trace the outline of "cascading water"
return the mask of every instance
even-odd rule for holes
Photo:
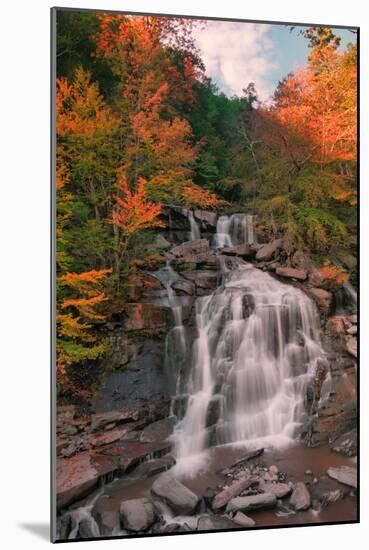
[[[215,238],[214,241],[215,248],[222,248],[226,246],[232,246],[240,244],[256,244],[256,235],[254,229],[254,216],[247,214],[234,214],[231,216],[221,216],[218,218]]]
[[[266,273],[239,259],[219,256],[219,262],[223,267],[223,283],[213,294],[195,300],[195,321],[197,336],[194,340],[190,367],[178,373],[174,403],[181,403],[181,407],[171,407],[179,419],[174,435],[177,461],[187,469],[189,459],[200,455],[205,449],[214,444],[266,441],[271,444],[292,440],[305,418],[305,399],[306,387],[314,372],[317,362],[326,359],[320,340],[320,321],[316,306],[305,293],[293,286],[281,283]],[[236,214],[230,217],[220,216],[214,245],[216,249],[229,245],[256,242],[253,216]],[[179,365],[171,363],[174,370]]]
[[[175,436],[178,461],[199,454],[212,443],[228,443],[242,441],[253,441],[266,438],[272,443],[282,439],[292,439],[304,417],[304,398],[306,385],[312,374],[317,361],[325,356],[319,337],[320,326],[318,314],[312,301],[299,289],[281,283],[249,264],[239,261],[238,267],[225,275],[225,284],[210,296],[198,298],[196,302],[196,321],[198,336],[194,343],[192,368],[187,381],[188,405],[184,416],[177,426]]]
[[[197,223],[194,218],[193,212],[190,209],[188,216],[189,221],[190,225],[190,235],[189,233],[190,240],[196,240],[201,239],[201,235],[199,227]]]

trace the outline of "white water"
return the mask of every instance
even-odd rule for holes
[[[196,240],[201,239],[201,235],[199,227],[193,216],[193,213],[190,209],[188,216],[188,217],[190,224],[190,240]]]
[[[193,344],[191,367],[186,379],[179,384],[181,396],[186,393],[188,398],[184,416],[179,420],[174,435],[178,469],[188,471],[194,465],[201,464],[205,449],[214,444],[245,443],[278,445],[295,439],[306,415],[304,402],[307,384],[313,375],[318,360],[325,360],[325,353],[320,342],[320,319],[315,305],[305,293],[290,285],[283,284],[264,272],[240,260],[232,259],[230,269],[224,269],[223,284],[211,295],[197,298],[195,303],[197,336]],[[252,242],[255,238],[252,216],[235,218],[219,217],[216,240],[216,248],[241,242]]]
[[[222,248],[226,246],[232,246],[240,244],[253,244],[257,242],[254,227],[254,216],[246,214],[234,214],[231,216],[221,216],[218,218],[216,230],[215,241],[214,243],[216,248]]]

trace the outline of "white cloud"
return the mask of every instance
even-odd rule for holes
[[[267,74],[278,66],[273,58],[273,43],[268,35],[269,25],[263,24],[214,21],[208,21],[204,27],[195,28],[193,32],[196,42],[206,67],[206,72],[215,82],[221,91],[229,95],[235,94],[240,95],[250,82],[254,82],[261,101],[267,101],[273,91],[273,86]]]

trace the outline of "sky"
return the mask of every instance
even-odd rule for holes
[[[290,72],[306,64],[309,51],[306,40],[299,32],[302,27],[297,27],[290,33],[290,26],[272,24],[227,22],[223,21],[207,21],[205,25],[201,24],[193,30],[197,46],[205,63],[207,75],[211,77],[221,91],[228,95],[240,95],[250,82],[254,82],[260,99],[264,101],[269,101],[279,81]],[[356,36],[348,30],[332,28],[333,32],[342,38],[340,48],[344,48],[348,42],[356,42]]]

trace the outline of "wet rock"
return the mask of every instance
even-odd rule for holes
[[[235,515],[232,520],[234,523],[240,526],[245,528],[254,527],[256,523],[253,519],[249,517],[245,514],[239,511]]]
[[[99,528],[96,522],[92,516],[87,516],[79,521],[78,530],[78,534],[80,538],[84,539],[98,537],[100,536]]]
[[[242,497],[237,497],[229,501],[226,510],[227,512],[250,511],[260,509],[265,509],[274,507],[277,503],[277,499],[275,495],[268,493],[263,493],[254,495]]]
[[[197,240],[185,242],[173,248],[168,252],[166,253],[167,257],[175,263],[196,263],[194,264],[205,263],[209,258],[211,252],[208,240],[204,239]]]
[[[132,428],[130,426],[126,426],[116,429],[112,429],[112,430],[97,434],[89,438],[89,442],[92,447],[100,447],[112,443],[121,439],[130,432]]]
[[[329,505],[342,499],[349,493],[350,489],[340,484],[336,481],[325,476],[318,480],[317,480],[311,488],[312,502],[312,507],[316,510],[320,510],[325,507]]]
[[[209,427],[217,423],[219,418],[221,406],[221,396],[214,396],[210,401],[208,407],[206,418],[205,427]]]
[[[300,511],[307,510],[311,505],[311,496],[309,491],[304,482],[299,482],[295,484],[290,500],[290,504],[296,511]]]
[[[111,499],[109,499],[108,495],[102,495],[97,501],[94,506],[91,513],[97,523],[99,527],[100,533],[103,536],[110,536],[119,534],[120,528],[120,514],[118,510],[110,504]]]
[[[169,474],[163,474],[155,481],[151,489],[152,495],[159,497],[165,501],[176,514],[191,514],[195,509],[199,501],[199,497],[179,481]]]
[[[282,245],[282,241],[281,239],[277,239],[265,245],[264,245],[260,248],[259,249],[256,254],[256,260],[261,261],[266,261],[272,259],[272,258],[276,252],[280,249]]]
[[[346,339],[346,348],[349,354],[356,358],[357,358],[357,339],[351,336]]]
[[[138,408],[130,408],[126,408],[113,410],[108,412],[92,414],[91,419],[91,427],[92,431],[100,431],[105,429],[107,425],[113,423],[118,424],[137,421],[140,417],[141,414]]]
[[[147,442],[164,441],[172,434],[176,421],[175,417],[168,417],[148,425],[144,429],[141,434],[140,441]]]
[[[234,498],[239,496],[243,491],[251,487],[259,484],[259,479],[255,476],[247,476],[243,478],[233,482],[227,487],[226,487],[219,493],[215,496],[212,502],[212,507],[215,512],[226,506],[230,500]]]
[[[122,525],[130,531],[138,532],[147,530],[155,522],[156,516],[155,510],[152,502],[147,498],[141,498],[123,501],[120,506],[120,513]]]
[[[175,460],[170,454],[168,458],[164,457],[147,461],[141,464],[136,468],[132,474],[136,478],[143,479],[157,475],[167,471],[175,464]]]
[[[332,293],[323,289],[317,288],[311,288],[307,289],[307,293],[315,300],[319,308],[324,315],[329,315],[332,309],[333,297]]]
[[[356,335],[357,333],[357,326],[355,325],[347,329],[347,334],[352,335]]]
[[[125,309],[125,314],[124,327],[126,331],[146,330],[170,327],[171,319],[171,312],[170,308],[154,304],[144,303],[127,303]]]
[[[335,439],[330,443],[330,446],[333,451],[348,457],[357,456],[357,429],[354,429],[347,432]]]
[[[108,412],[112,409],[119,410],[127,407],[137,419],[121,420],[121,423],[131,421],[138,421],[144,425],[164,417],[168,416],[171,390],[170,386],[171,380],[164,367],[164,342],[147,338],[144,342],[137,358],[131,361],[130,366],[122,371],[106,374],[93,398],[93,406],[98,414]]]
[[[190,280],[198,287],[202,289],[215,289],[217,285],[218,281],[218,273],[210,270],[198,270],[196,271],[188,271],[183,274],[185,278]]]
[[[57,518],[57,538],[61,540],[64,540],[68,539],[69,534],[71,530],[72,524],[71,516],[68,512]]]
[[[293,268],[289,267],[280,267],[276,269],[276,273],[278,276],[295,279],[301,281],[302,281],[306,280],[307,276],[307,275],[306,271]]]
[[[194,216],[198,221],[202,222],[203,227],[205,227],[209,226],[212,228],[216,228],[217,221],[218,217],[217,213],[209,211],[199,210],[195,210],[194,212]]]
[[[232,520],[224,516],[221,516],[209,514],[210,515],[204,515],[199,518],[197,525],[197,530],[199,531],[218,530],[231,529],[235,527],[235,525]]]
[[[264,482],[260,484],[260,488],[263,492],[268,493],[275,495],[279,500],[279,498],[283,498],[291,493],[292,489],[288,484],[284,483],[278,483]]]
[[[61,459],[57,460],[57,487],[56,491],[57,495],[57,508],[63,508],[74,501],[81,498],[87,494],[97,485],[99,478],[99,472],[93,465],[90,460],[90,456],[88,452],[84,452],[67,459]],[[113,471],[117,467],[112,464]]]
[[[190,296],[194,295],[195,291],[195,287],[193,283],[192,282],[182,278],[183,279],[178,279],[173,283],[172,283],[171,287],[178,295],[185,294]]]
[[[238,466],[247,461],[251,460],[260,456],[264,452],[264,448],[260,448],[258,449],[252,450],[248,452],[230,466],[229,469],[231,469]]]
[[[347,485],[354,488],[357,488],[357,469],[353,467],[345,466],[334,468],[329,468],[327,472],[328,476],[338,481],[343,484]]]
[[[252,259],[255,255],[256,251],[255,250],[251,245],[247,244],[242,244],[240,245],[230,246],[222,248],[222,254],[232,256],[237,256],[248,259]]]

